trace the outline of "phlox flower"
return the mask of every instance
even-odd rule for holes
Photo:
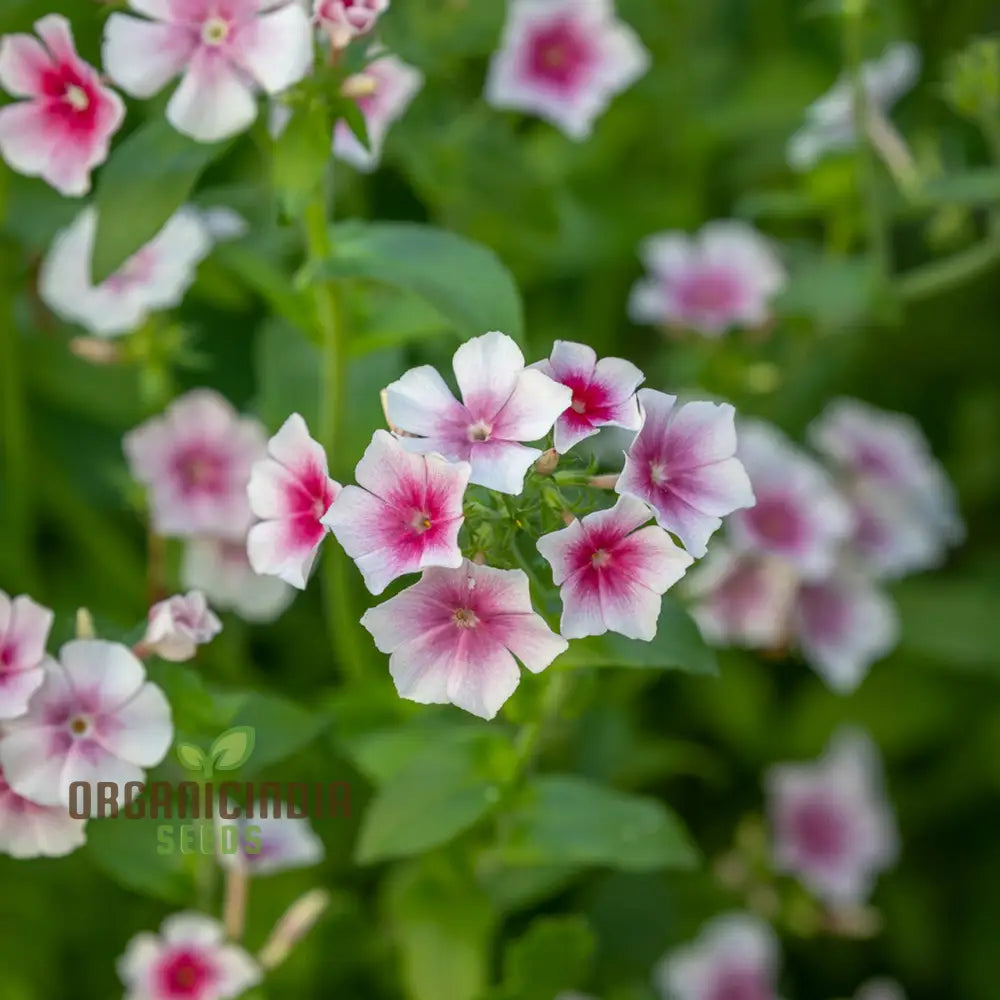
[[[256,92],[278,94],[310,73],[313,63],[313,39],[310,18],[298,0],[130,0],[129,6],[144,17],[114,12],[106,23],[103,50],[104,67],[112,80],[132,97],[150,98],[180,74],[184,74],[167,107],[167,120],[179,131],[203,143],[218,141],[245,131],[257,117]]]
[[[521,443],[537,441],[546,435],[572,402],[572,391],[536,369],[525,369],[523,353],[510,337],[496,331],[466,341],[455,353],[452,366],[463,398],[458,402],[439,373],[430,365],[412,369],[387,388],[387,414],[392,427],[411,436],[403,439],[404,446],[415,452],[437,452],[450,461],[465,461],[471,464],[471,483],[509,494],[520,494],[526,472],[542,452]]]
[[[371,32],[379,18],[389,7],[389,0],[314,0],[313,12],[315,21],[327,32],[335,48],[343,48],[356,38],[363,36]]]
[[[39,295],[44,303],[66,321],[80,324],[96,335],[112,337],[127,333],[142,325],[150,314],[178,306],[195,278],[197,266],[211,252],[212,240],[203,217],[192,208],[184,208],[177,212],[151,241],[139,250],[115,273],[96,286],[92,280],[92,264],[98,219],[96,208],[90,207],[81,212],[69,227],[58,234],[42,265],[39,280]]]
[[[59,661],[46,661],[44,682],[32,698],[27,715],[6,724],[0,739],[0,764],[9,785],[20,795],[45,806],[68,805],[71,783],[117,782],[121,786],[131,781],[143,782],[144,770],[161,762],[174,738],[170,707],[160,688],[147,681],[144,666],[126,646],[102,640],[75,640],[62,646]],[[96,793],[92,793],[92,802],[96,807]]]
[[[635,391],[644,379],[643,373],[633,364],[623,359],[610,357],[598,360],[595,351],[587,345],[557,340],[548,359],[532,366],[573,391],[571,404],[555,423],[554,446],[563,455],[580,442],[597,433],[602,426],[614,426],[635,431],[642,425]]]
[[[636,323],[693,330],[707,337],[719,337],[732,327],[761,327],[771,319],[771,301],[787,283],[787,273],[770,242],[753,227],[740,221],[722,220],[708,223],[693,237],[681,232],[665,232],[646,239],[639,250],[649,273],[634,286],[629,301],[629,314]]]
[[[661,961],[653,975],[663,1000],[777,1000],[777,980],[780,957],[777,938],[769,926],[757,918],[745,913],[731,913],[717,917],[705,925],[696,941],[675,950]]]
[[[851,80],[845,73],[831,89],[806,109],[806,124],[789,139],[786,158],[793,169],[802,171],[810,169],[827,153],[852,149],[856,142],[856,124],[854,114],[853,86]],[[861,73],[870,111],[883,116],[915,84],[920,72],[921,55],[917,47],[909,43],[894,43],[887,48],[880,59],[864,63]]]
[[[624,466],[616,487],[619,494],[637,497],[653,507],[659,525],[677,535],[692,556],[699,558],[706,553],[708,539],[721,526],[723,516],[754,504],[754,494],[745,470],[736,456],[737,444],[733,406],[695,401],[678,406],[677,397],[649,389],[641,389],[638,396],[644,419],[642,427],[626,455]]]
[[[457,569],[464,562],[457,538],[463,522],[463,499],[471,471],[468,462],[450,463],[436,454],[418,455],[406,451],[397,439],[384,430],[376,431],[355,472],[359,486],[348,485],[342,490],[322,519],[358,566],[371,593],[380,595],[391,582],[403,575],[435,566]]]
[[[98,72],[78,56],[69,22],[62,15],[50,14],[37,21],[34,27],[41,42],[27,34],[9,34],[0,41],[0,86],[21,100],[0,109],[0,156],[18,173],[41,178],[66,197],[86,194],[91,188],[91,171],[107,159],[111,137],[120,129],[125,115],[124,104],[115,92],[102,84]]]
[[[222,630],[222,624],[209,607],[204,593],[194,590],[185,595],[177,595],[156,604],[149,611],[147,628],[142,643],[147,651],[169,661],[183,662],[194,658],[198,645],[207,644]]]
[[[772,426],[758,422],[747,422],[741,425],[738,454],[750,477],[756,501],[753,507],[735,514],[728,522],[728,530],[735,547],[780,556],[792,565],[807,579],[820,578],[832,570],[840,549],[853,532],[854,524],[849,506],[823,468]]]
[[[628,88],[648,70],[651,58],[634,31],[617,17],[612,0],[512,0],[500,48],[494,55],[486,88],[486,100],[495,107],[525,111],[548,120],[574,140],[584,140],[591,134],[595,120],[606,110],[614,96]]]
[[[261,981],[261,971],[250,955],[237,945],[227,943],[222,925],[202,913],[182,912],[170,916],[162,923],[159,934],[142,932],[131,939],[117,965],[118,974],[126,989],[125,1000],[229,1000],[240,996]]]
[[[452,703],[482,718],[492,719],[518,686],[520,673],[515,656],[531,671],[538,673],[569,647],[532,609],[527,576],[520,570],[503,570],[466,562],[457,569],[433,568],[426,570],[418,582],[382,604],[366,611],[361,624],[371,633],[380,652],[390,654],[389,669],[401,697],[424,704]]]
[[[245,537],[251,518],[247,489],[253,463],[267,453],[263,426],[255,419],[240,417],[227,400],[213,390],[195,389],[174,400],[163,415],[151,419],[124,436],[124,449],[133,476],[149,488],[153,530],[167,536],[214,535],[235,540]]]
[[[359,170],[367,172],[373,171],[380,163],[385,140],[390,128],[405,112],[423,85],[424,77],[420,71],[392,55],[381,55],[365,67],[362,76],[367,92],[355,99],[365,120],[369,149],[362,144],[343,120],[336,122],[333,140],[333,151],[335,156]]]
[[[251,511],[260,521],[251,528],[247,537],[248,558],[255,572],[276,576],[293,586],[303,590],[321,544],[328,530],[321,520],[340,490],[340,485],[329,477],[326,452],[310,435],[306,423],[299,414],[292,414],[267,444],[268,456],[254,464],[247,489]]]
[[[662,595],[681,578],[693,561],[690,555],[676,545],[668,533],[658,526],[648,524],[652,517],[649,507],[634,497],[619,498],[614,508],[593,513],[573,522],[565,529],[543,536],[537,543],[538,550],[552,567],[554,582],[559,586],[563,605],[560,633],[567,639],[603,634],[610,630],[634,639],[649,641],[656,635]]]
[[[26,713],[29,700],[42,683],[44,675],[45,647],[54,617],[52,611],[34,602],[30,597],[23,595],[11,599],[5,592],[0,591],[0,720],[15,718]]]
[[[180,575],[183,586],[203,591],[216,609],[225,611],[230,610],[250,623],[268,623],[280,617],[292,601],[295,591],[286,583],[276,577],[257,575],[248,562],[246,539],[237,541],[211,537],[198,537],[187,542],[181,562]]]
[[[233,868],[238,864],[251,876],[264,876],[319,864],[325,856],[324,846],[307,819],[285,817],[282,804],[277,804],[280,815],[248,819],[242,816],[235,824],[239,831],[241,848],[234,854],[220,853],[219,862],[225,868]],[[248,827],[256,828],[255,839],[256,854],[245,849],[249,839]],[[217,825],[224,826],[233,825],[231,821],[217,820]]]
[[[893,980],[882,978],[869,981],[861,986],[855,996],[855,1000],[906,1000],[902,987]]]
[[[777,870],[796,876],[812,891],[829,904],[859,904],[866,901],[877,874],[894,864],[899,849],[894,817],[882,786],[881,768],[876,749],[866,735],[853,730],[838,732],[819,761],[809,764],[784,764],[773,767],[767,775],[768,809],[772,834],[772,854]]]
[[[0,770],[0,854],[6,854],[16,859],[43,857],[61,857],[71,853],[85,843],[85,820],[71,818],[67,806],[44,806],[23,797],[10,788]]]

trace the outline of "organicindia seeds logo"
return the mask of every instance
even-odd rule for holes
[[[70,787],[70,814],[74,819],[100,818],[165,821],[157,828],[157,853],[244,855],[251,858],[263,852],[262,827],[253,820],[288,820],[350,817],[350,784],[344,780],[330,783],[216,780],[220,772],[236,772],[250,760],[256,744],[256,732],[252,726],[236,726],[220,734],[206,750],[194,743],[178,742],[175,756],[192,779],[175,783],[166,781],[116,783],[112,782],[74,782]]]

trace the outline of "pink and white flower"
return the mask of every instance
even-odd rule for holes
[[[27,710],[30,698],[41,685],[44,678],[43,664],[46,659],[45,648],[54,617],[53,612],[24,595],[12,599],[4,592],[0,590],[0,720],[12,719],[24,714]]]
[[[573,391],[572,402],[555,423],[554,446],[563,455],[580,442],[598,432],[601,427],[612,426],[637,431],[642,424],[635,391],[644,379],[643,373],[633,364],[623,359],[610,357],[598,360],[595,350],[586,345],[557,339],[549,359],[532,366]]]
[[[363,74],[349,80],[347,84],[356,83],[362,95],[354,98],[365,120],[369,149],[362,144],[343,120],[338,121],[334,129],[333,150],[335,156],[359,170],[366,172],[373,171],[380,163],[385,140],[392,125],[401,118],[423,85],[424,77],[420,71],[392,55],[381,55],[365,67]]]
[[[423,704],[451,703],[485,719],[492,719],[518,686],[520,673],[515,656],[532,672],[539,673],[569,646],[565,639],[554,633],[531,606],[528,577],[520,570],[503,570],[466,562],[457,569],[434,568],[426,570],[419,581],[396,596],[366,612],[360,623],[371,633],[379,650],[390,655],[389,669],[401,697]]]
[[[126,646],[102,640],[75,640],[61,647],[59,662],[47,660],[43,684],[32,698],[27,715],[6,724],[0,739],[0,764],[9,785],[20,795],[45,806],[70,805],[70,786],[75,782],[116,782],[121,786],[131,781],[143,782],[145,768],[153,767],[165,757],[173,737],[170,707],[160,688],[146,681],[145,668]],[[92,804],[96,806],[96,792],[91,795]]]
[[[104,66],[110,78],[132,97],[151,98],[179,75],[184,74],[167,107],[167,120],[180,132],[204,143],[222,140],[246,130],[257,117],[257,91],[278,94],[304,78],[313,67],[313,36],[309,15],[298,0],[130,0],[130,7],[144,18],[114,12],[106,23],[103,51]]]
[[[251,511],[260,521],[251,528],[247,537],[247,550],[250,563],[257,574],[276,576],[293,586],[304,589],[320,546],[327,532],[322,518],[340,490],[340,485],[329,477],[326,452],[310,435],[306,423],[299,414],[292,414],[267,445],[268,457],[254,464],[249,481],[248,494]]]
[[[387,414],[392,427],[414,437],[403,437],[404,447],[417,452],[437,452],[450,461],[465,461],[471,464],[471,483],[509,494],[521,493],[525,474],[543,452],[522,444],[543,438],[572,402],[572,390],[556,382],[537,369],[525,369],[523,353],[510,337],[496,331],[468,340],[454,353],[453,368],[463,398],[458,402],[441,376],[432,366],[414,368],[387,388]]]
[[[6,854],[16,859],[25,859],[41,857],[60,857],[70,854],[85,843],[85,820],[74,819],[66,806],[44,806],[18,795],[8,784],[0,770],[0,854]]]
[[[677,949],[662,960],[653,975],[663,1000],[777,1000],[777,981],[780,959],[779,945],[775,934],[767,924],[747,913],[732,913],[716,917],[705,926],[695,942]]]
[[[795,875],[825,902],[836,905],[865,903],[877,875],[895,863],[898,852],[898,840],[894,816],[885,795],[876,748],[864,734],[853,730],[838,732],[819,761],[809,764],[786,764],[773,767],[767,776],[768,808],[772,831],[772,851],[775,865],[780,872]]]
[[[573,522],[565,529],[543,536],[537,543],[538,550],[552,567],[554,583],[559,586],[563,605],[560,633],[568,640],[614,631],[633,639],[651,641],[655,636],[664,593],[679,580],[693,561],[689,554],[676,545],[668,533],[658,526],[648,524],[652,517],[649,507],[634,497],[620,497],[614,508],[593,513]]]
[[[286,817],[282,814],[265,818],[240,818],[237,822],[217,820],[218,827],[234,826],[240,848],[234,853],[220,852],[219,861],[224,868],[234,868],[238,864],[251,876],[264,876],[319,864],[325,856],[325,847],[306,819]],[[253,854],[248,848],[251,843],[256,849]],[[283,813],[280,803],[276,808]]]
[[[203,913],[183,912],[169,916],[162,924],[158,935],[147,932],[140,933],[131,939],[117,965],[118,974],[126,988],[125,1000],[229,1000],[240,996],[261,981],[262,973],[255,961],[238,945],[227,943],[223,926]]]
[[[486,88],[486,100],[495,107],[534,113],[552,123],[573,139],[584,140],[591,134],[595,120],[606,110],[614,96],[625,90],[648,71],[651,58],[634,31],[617,17],[612,0],[513,0],[508,9],[508,17],[500,49],[494,55]]]
[[[728,523],[730,537],[737,548],[780,556],[797,569],[807,579],[821,578],[832,570],[841,548],[851,535],[854,525],[850,508],[825,470],[774,427],[758,422],[747,422],[740,427],[739,456],[749,474],[756,500],[752,508],[735,514]]]
[[[222,631],[222,624],[209,607],[204,593],[193,589],[187,595],[177,595],[156,604],[150,609],[147,628],[141,644],[145,650],[169,661],[182,662],[192,659],[196,655],[197,646],[208,643]]]
[[[249,623],[268,623],[274,621],[286,610],[294,597],[295,590],[277,577],[257,575],[250,566],[245,539],[240,541],[208,537],[201,537],[189,540],[184,551],[180,572],[182,584],[188,588],[202,590],[217,610],[230,610]]]
[[[907,1000],[901,986],[893,980],[883,978],[879,978],[863,984],[855,995],[855,1000]]]
[[[682,232],[667,232],[649,238],[641,245],[640,254],[650,274],[634,286],[629,303],[630,317],[637,323],[694,330],[708,337],[719,337],[731,327],[761,327],[771,318],[771,302],[787,283],[787,273],[769,241],[750,225],[738,221],[722,220],[709,223],[693,238]]]
[[[832,690],[844,694],[852,692],[865,677],[872,663],[889,653],[899,640],[900,626],[896,609],[892,602],[866,575],[846,566],[841,566],[828,577],[802,585],[798,592],[793,615],[793,628],[803,655]]]
[[[151,241],[133,255],[118,271],[96,286],[92,283],[92,264],[98,219],[96,209],[91,207],[84,210],[69,227],[58,234],[42,265],[39,280],[39,294],[45,304],[66,321],[80,324],[96,335],[110,337],[125,334],[142,325],[151,313],[179,306],[195,278],[197,266],[210,253],[212,242],[203,217],[193,209],[185,208],[177,212]]]
[[[628,452],[616,489],[619,494],[633,496],[653,506],[658,524],[679,537],[691,555],[698,559],[706,553],[708,539],[721,525],[723,516],[754,504],[754,495],[746,472],[736,455],[735,411],[731,405],[697,401],[677,406],[677,397],[650,389],[643,389],[637,394],[645,422]]]
[[[124,104],[116,93],[102,84],[99,73],[77,55],[69,21],[59,14],[50,14],[36,22],[35,29],[43,44],[28,34],[9,34],[0,41],[0,87],[23,100],[0,108],[0,156],[18,173],[41,178],[65,196],[81,196],[90,191],[92,170],[107,159],[111,137],[121,128],[125,114]]]
[[[239,416],[227,400],[213,390],[195,389],[173,401],[162,416],[152,418],[125,436],[124,448],[133,476],[150,489],[152,526],[160,535],[185,537],[206,534],[235,540],[244,538],[252,519],[246,490],[254,462],[266,454],[265,432],[258,420]]]
[[[389,7],[389,0],[314,0],[314,19],[328,34],[334,47],[338,49],[346,47],[350,42],[371,32],[379,18]]]
[[[371,594],[380,594],[396,578],[431,567],[457,568],[464,562],[457,538],[463,522],[463,499],[472,468],[465,462],[450,463],[436,454],[418,455],[410,453],[390,433],[377,430],[355,472],[359,486],[347,485],[322,519],[357,565]]]

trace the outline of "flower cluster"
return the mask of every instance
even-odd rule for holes
[[[827,460],[828,469],[769,425],[748,424],[741,430],[739,455],[749,474],[758,502],[730,518],[725,544],[716,547],[690,583],[700,626],[710,641],[777,650],[796,643],[806,659],[834,691],[850,692],[862,681],[872,663],[890,651],[897,641],[898,625],[893,604],[878,584],[885,579],[936,566],[964,534],[953,491],[918,427],[907,417],[881,411],[855,400],[837,400],[813,423],[808,434],[817,452]]]

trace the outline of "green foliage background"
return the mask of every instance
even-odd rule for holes
[[[505,14],[501,0],[395,0],[382,34],[388,45],[427,74],[427,85],[388,140],[384,168],[370,178],[335,170],[337,218],[428,222],[492,248],[522,293],[526,355],[544,357],[555,338],[579,340],[639,363],[653,387],[717,394],[797,435],[832,396],[845,393],[916,415],[957,485],[971,539],[944,571],[899,584],[904,640],[851,698],[835,698],[801,662],[722,653],[719,674],[585,666],[538,744],[540,780],[511,789],[516,723],[539,718],[544,684],[526,675],[506,721],[486,727],[456,713],[400,703],[381,657],[361,634],[358,660],[337,662],[328,641],[318,580],[273,627],[248,627],[232,617],[193,667],[155,666],[185,738],[206,742],[230,725],[254,725],[259,740],[251,766],[272,777],[353,782],[353,819],[317,824],[329,853],[322,867],[254,883],[248,939],[257,945],[291,899],[318,881],[333,893],[331,912],[260,996],[547,1000],[569,984],[613,1000],[645,1000],[652,963],[715,912],[741,904],[714,883],[710,860],[731,846],[739,821],[762,809],[761,772],[773,762],[816,755],[841,721],[864,724],[882,747],[904,840],[901,865],[881,880],[875,898],[885,930],[869,943],[786,934],[784,997],[846,997],[867,974],[893,974],[915,999],[995,1000],[1000,878],[1000,534],[1000,319],[999,260],[953,287],[919,297],[899,295],[906,283],[875,283],[866,251],[869,218],[855,156],[833,157],[805,179],[788,173],[783,144],[841,69],[841,20],[833,3],[792,0],[620,0],[620,10],[654,54],[654,68],[601,119],[592,142],[577,146],[543,123],[495,112],[482,102],[482,81]],[[121,435],[185,388],[210,384],[275,429],[293,408],[318,421],[318,353],[297,321],[298,234],[260,192],[271,183],[262,128],[228,148],[199,183],[198,202],[236,206],[253,224],[252,238],[220,249],[203,266],[173,328],[138,335],[132,364],[91,366],[66,350],[72,333],[42,309],[33,290],[39,257],[76,209],[43,185],[0,171],[0,394],[4,463],[0,480],[0,586],[56,608],[55,639],[68,638],[77,606],[90,607],[103,634],[128,634],[146,614],[146,539],[140,507],[120,450]],[[198,872],[154,857],[155,831],[92,823],[88,847],[65,861],[0,862],[0,1000],[119,996],[113,963],[131,935],[197,899]],[[345,479],[381,418],[378,390],[415,362],[446,366],[457,342],[497,314],[518,325],[522,305],[495,275],[479,290],[477,259],[445,238],[428,268],[397,231],[346,225],[334,231],[336,274],[350,353],[349,404],[333,465]],[[979,130],[950,111],[942,95],[945,59],[976,35],[1000,29],[997,5],[986,0],[882,0],[864,28],[868,55],[899,36],[915,39],[926,57],[921,83],[893,115],[932,182],[920,198],[907,201],[880,175],[876,199],[892,225],[893,271],[905,273],[975,244],[1000,198],[1000,173]],[[734,335],[718,343],[669,339],[627,323],[625,305],[643,236],[731,215],[749,217],[782,242],[795,280],[770,338]],[[85,55],[97,61],[100,22],[91,0],[61,2]],[[0,31],[24,30],[52,5],[4,0]],[[366,605],[359,577],[339,598],[355,621]]]

